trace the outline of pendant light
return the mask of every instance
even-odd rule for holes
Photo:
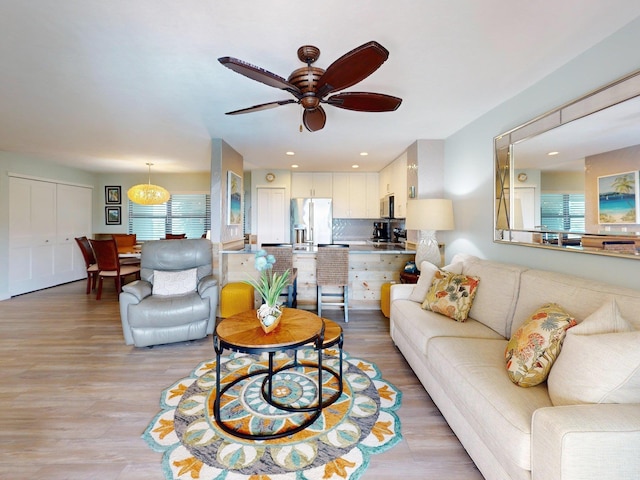
[[[127,193],[129,200],[135,203],[143,205],[157,205],[165,203],[169,200],[170,194],[164,187],[150,184],[150,170],[152,163],[147,163],[149,170],[149,177],[148,184],[139,184],[130,188]]]

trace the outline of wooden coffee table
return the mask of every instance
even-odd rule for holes
[[[273,358],[276,353],[292,349],[296,351],[301,348],[312,344],[318,353],[318,378],[322,379],[322,353],[325,325],[324,320],[311,312],[285,307],[279,326],[269,334],[265,334],[260,325],[255,310],[245,311],[222,320],[217,324],[213,337],[213,342],[216,355],[216,395],[214,403],[214,417],[219,426],[228,433],[241,438],[260,440],[278,438],[298,432],[308,427],[320,416],[323,407],[322,396],[322,386],[318,385],[318,397],[314,406],[298,408],[277,403],[272,397],[272,380],[274,375],[282,370],[295,367],[296,363],[274,370]],[[310,412],[309,418],[299,425],[276,434],[246,434],[230,428],[221,417],[220,410],[221,399],[225,392],[241,381],[252,376],[266,374],[262,387],[264,399],[277,408],[294,412]],[[221,388],[220,358],[224,349],[250,354],[269,353],[268,369],[250,372],[235,379]]]

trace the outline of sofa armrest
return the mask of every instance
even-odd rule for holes
[[[407,299],[411,294],[416,284],[392,284],[390,290],[390,303],[397,299]]]
[[[573,480],[630,479],[640,478],[640,404],[599,404],[595,405],[578,405],[541,408],[534,412],[532,420],[532,480]]]
[[[217,287],[217,281],[212,274],[204,277],[199,281],[197,286],[197,290],[200,296],[204,296],[204,292],[208,289],[212,287]]]
[[[202,278],[199,282],[197,288],[198,293],[201,297],[209,300],[210,310],[209,320],[207,326],[207,334],[211,334],[213,333],[216,321],[216,316],[218,307],[219,295],[218,283],[212,274]]]
[[[137,280],[128,284],[127,284],[122,287],[122,291],[130,294],[134,296],[137,302],[129,302],[132,303],[136,303],[140,301],[148,296],[152,294],[152,286],[150,282],[143,280]]]

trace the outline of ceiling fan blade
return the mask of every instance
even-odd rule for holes
[[[326,119],[326,114],[321,106],[319,106],[312,110],[305,109],[303,113],[303,123],[306,128],[311,132],[320,130],[325,127]]]
[[[221,64],[230,69],[251,79],[262,83],[272,87],[288,91],[299,99],[303,95],[297,87],[290,83],[285,79],[275,74],[254,65],[232,57],[222,57],[218,59]]]
[[[347,88],[361,81],[370,75],[382,65],[387,60],[389,53],[384,47],[375,41],[371,41],[358,47],[342,56],[330,65],[318,81],[316,88],[317,95],[321,98],[329,93]]]
[[[346,92],[334,95],[328,98],[325,103],[341,108],[349,110],[368,112],[384,112],[396,110],[402,102],[401,98],[383,94],[367,92]]]
[[[225,113],[228,115],[234,115],[248,113],[274,108],[278,106],[283,105],[294,103],[297,103],[297,101],[292,99],[288,99],[290,100],[285,100],[272,102],[261,104],[246,108]]]

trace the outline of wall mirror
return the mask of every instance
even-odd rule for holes
[[[579,252],[640,258],[640,70],[573,101],[494,138],[495,154],[495,188],[494,241]]]

